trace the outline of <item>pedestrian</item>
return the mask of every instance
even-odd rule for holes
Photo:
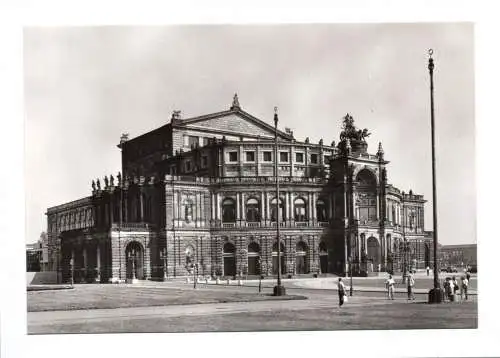
[[[342,282],[342,278],[339,277],[338,280],[338,287],[339,303],[339,307],[340,307],[344,304],[344,300],[345,294],[346,292],[344,283]]]
[[[465,295],[465,300],[468,300],[468,283],[469,283],[466,276],[462,276],[461,279],[461,288],[460,292],[461,300],[463,300],[463,296]]]
[[[466,279],[467,277],[468,282],[470,282],[470,276],[471,278],[470,271],[469,269],[466,274]]]
[[[452,293],[453,292],[451,279],[450,277],[446,277],[445,284],[444,283],[445,289],[445,295],[450,302],[454,301],[453,300]]]
[[[458,297],[457,296],[457,292],[459,289],[458,281],[457,280],[455,276],[453,276],[452,279],[452,286],[454,298]]]
[[[409,274],[407,280],[407,286],[408,296],[408,300],[415,300],[415,297],[413,288],[415,284],[415,282],[414,278],[412,274]]]
[[[391,274],[389,277],[386,281],[386,287],[387,291],[388,299],[394,300],[394,288],[395,282]]]
[[[429,266],[426,267],[427,276],[429,276],[430,270]]]

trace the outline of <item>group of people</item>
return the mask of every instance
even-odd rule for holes
[[[456,301],[457,296],[457,292],[459,292],[461,301],[462,299],[468,300],[468,289],[470,278],[470,273],[467,271],[464,275],[460,277],[460,284],[454,275],[452,278],[448,277],[447,276],[443,284],[444,288],[445,295],[445,299],[447,299],[451,302]]]
[[[415,284],[415,280],[412,274],[410,273],[407,277],[406,284],[407,288],[408,300],[415,300],[414,288]],[[392,275],[389,275],[389,278],[387,279],[385,283],[387,292],[387,298],[391,300],[394,300],[394,292],[396,283]]]
[[[444,286],[445,298],[452,302],[456,300],[456,297],[458,290],[460,295],[461,300],[468,300],[468,288],[470,280],[470,274],[467,270],[464,275],[460,277],[460,284],[457,280],[455,276],[446,278],[444,282]],[[409,273],[406,282],[408,300],[415,300],[415,295],[414,291],[415,281],[413,274]],[[387,299],[394,300],[395,287],[396,283],[392,275],[389,276],[385,283],[387,293]],[[346,290],[345,286],[341,278],[338,278],[338,283],[339,307],[341,307],[347,299]]]

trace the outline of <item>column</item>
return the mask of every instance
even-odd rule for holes
[[[308,221],[311,222],[312,220],[312,193],[310,192],[309,191],[307,196],[308,198],[307,203],[308,217]]]
[[[264,192],[261,192],[260,210],[260,216],[261,222],[266,220],[265,211],[265,196]]]
[[[290,209],[289,214],[290,222],[294,221],[294,201],[295,197],[294,193],[289,193],[290,197],[289,201],[290,205]]]
[[[376,199],[376,216],[377,220],[380,220],[380,197],[379,190],[377,190]]]
[[[312,194],[312,216],[313,222],[316,222],[317,220],[316,206],[316,202],[317,198],[316,199],[316,194],[314,191]]]
[[[221,221],[222,219],[222,208],[220,200],[220,193],[217,193],[217,201],[216,199],[217,210],[218,220]]]
[[[212,221],[216,219],[216,203],[215,194],[211,193],[211,217]]]
[[[290,212],[290,208],[289,193],[287,192],[285,192],[285,208],[284,206],[285,220],[287,222],[289,222],[291,218]]]
[[[236,194],[236,221],[238,224],[241,220],[240,203],[240,194],[238,191]]]
[[[83,263],[81,272],[82,272],[81,280],[79,281],[84,282],[85,282],[87,274],[87,249],[84,241],[82,244],[82,248],[83,252],[82,253]]]
[[[268,192],[265,193],[266,199],[266,222],[271,220],[270,205],[270,196]]]
[[[139,192],[140,211],[140,222],[143,222],[144,220],[144,204],[143,191],[141,186]]]
[[[147,243],[143,243],[145,248],[144,256],[143,258],[144,268],[145,272],[144,270],[145,279],[148,280],[151,278],[151,274],[150,253],[150,248],[148,244]]]
[[[245,193],[241,193],[241,209],[240,214],[241,220],[245,222],[246,220],[246,208],[245,210],[246,197]]]
[[[96,281],[99,282],[100,282],[101,271],[100,266],[100,243],[101,242],[97,241],[96,248],[96,266],[97,272]]]

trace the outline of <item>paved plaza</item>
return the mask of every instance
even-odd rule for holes
[[[359,279],[358,287],[343,307],[339,308],[335,287],[336,278],[286,280],[287,294],[286,299],[271,296],[273,280],[263,281],[263,292],[259,293],[253,281],[245,282],[245,286],[232,285],[198,284],[196,290],[189,284],[182,282],[143,282],[136,285],[75,285],[75,289],[28,292],[28,334],[69,333],[163,332],[265,331],[280,330],[327,330],[477,328],[477,296],[473,294],[468,301],[432,305],[426,304],[427,288],[416,289],[416,301],[407,301],[403,291],[397,292],[395,301],[385,299],[385,291],[377,286],[379,279]]]

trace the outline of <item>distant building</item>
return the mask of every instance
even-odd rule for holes
[[[466,266],[477,267],[477,244],[463,244],[461,245],[442,245],[439,249],[440,265],[443,269],[448,266],[464,267]]]
[[[26,244],[26,256],[27,272],[33,272],[48,271],[48,255],[47,236],[45,232],[42,232],[39,239],[36,243]]]
[[[277,273],[279,259],[283,274],[291,276],[304,274],[343,273],[351,265],[354,274],[384,271],[398,271],[413,264],[421,269],[431,265],[431,241],[424,230],[424,197],[410,191],[405,193],[388,182],[387,162],[380,142],[375,154],[370,154],[365,139],[370,133],[355,127],[353,117],[345,115],[338,143],[300,141],[295,139],[291,130],[282,131],[244,111],[235,95],[230,109],[192,118],[182,118],[180,111],[174,111],[170,122],[152,131],[131,139],[123,134],[120,144],[123,174],[93,181],[90,196],[47,209],[50,269],[60,271],[64,282],[73,276],[76,282],[114,282],[135,277],[139,279],[158,279],[191,275],[195,266],[199,275],[231,278],[249,275],[271,276]],[[275,236],[278,216],[281,230],[280,242]],[[276,198],[276,176],[280,183],[280,192]]]

